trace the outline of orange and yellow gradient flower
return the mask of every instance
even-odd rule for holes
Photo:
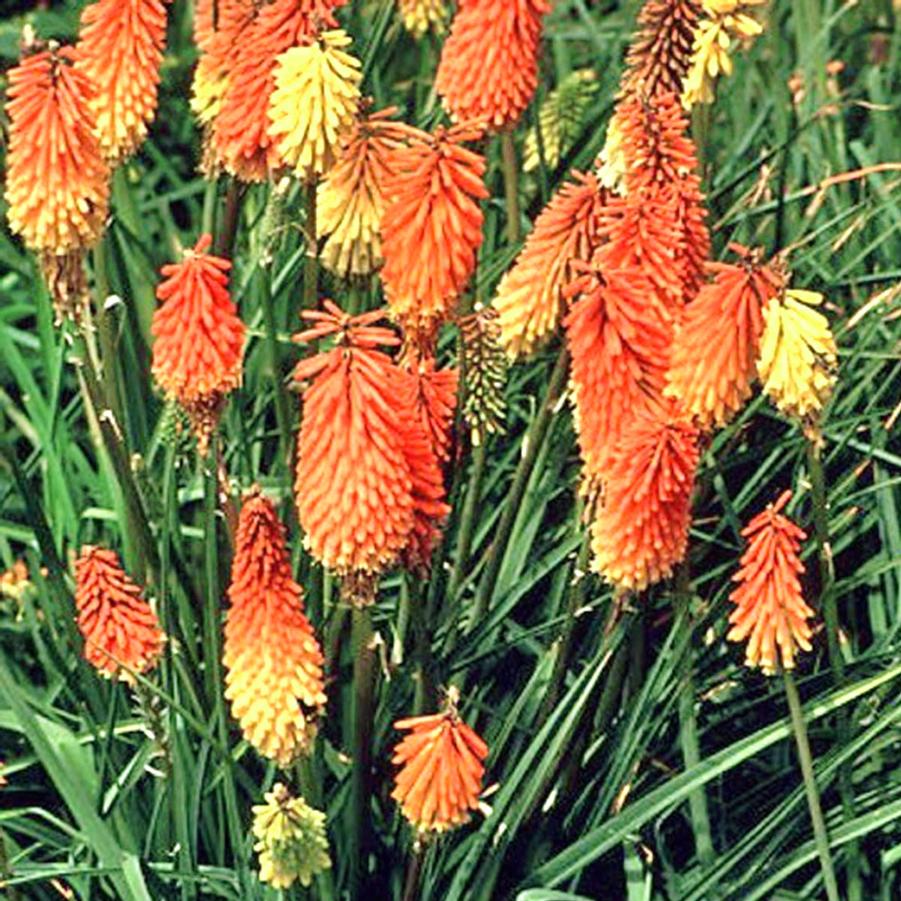
[[[107,213],[109,170],[103,159],[96,133],[96,120],[91,109],[94,87],[77,65],[78,53],[71,47],[59,47],[28,56],[8,74],[9,87],[6,111],[10,122],[5,193],[10,227],[31,250],[58,256],[91,247],[102,233]]]
[[[154,611],[143,597],[141,589],[125,573],[115,552],[95,546],[85,546],[75,563],[75,601],[78,613],[77,625],[84,639],[84,657],[101,675],[117,678],[130,683],[134,682],[134,673],[145,674],[155,666],[161,653],[165,639]]]
[[[255,486],[244,499],[237,527],[224,634],[225,695],[246,739],[262,755],[287,768],[298,756],[309,752],[326,700],[323,678],[323,656],[312,627],[304,613],[302,589],[292,577],[283,524],[279,520],[273,503]]]
[[[97,131],[104,154],[113,164],[136,151],[147,135],[147,126],[156,113],[160,66],[163,58],[166,32],[166,4],[161,0],[96,0],[83,9],[78,42],[79,60],[77,65],[97,88],[90,102],[96,117]]]
[[[604,206],[604,193],[594,176],[573,172],[571,180],[564,183],[537,218],[533,229],[515,263],[501,280],[493,306],[498,312],[501,340],[511,359],[529,354],[556,330],[565,308],[564,289],[572,278],[572,264],[577,261],[587,262],[599,240],[600,214]]]

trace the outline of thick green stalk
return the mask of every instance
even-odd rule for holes
[[[569,353],[564,347],[560,352],[549,383],[545,400],[527,435],[525,451],[518,464],[502,515],[489,550],[485,572],[481,579],[468,629],[472,631],[483,618],[487,610],[497,582],[506,548],[535,463],[548,432],[554,410],[565,387],[568,375]]]
[[[124,409],[117,369],[117,345],[114,320],[111,309],[107,308],[106,301],[110,293],[106,262],[106,238],[92,250],[93,269],[95,284],[95,308],[100,340],[102,381],[107,404],[115,419],[123,430],[126,426],[123,413]]]
[[[505,193],[507,221],[507,233],[508,241],[512,244],[518,243],[521,236],[518,173],[518,165],[512,131],[504,130],[500,135]]]
[[[281,368],[281,357],[277,335],[277,330],[272,292],[271,267],[261,267],[259,271],[260,277],[263,315],[266,334],[266,346],[274,393],[276,418],[279,435],[279,461],[287,473],[290,469],[293,443],[287,391]]]
[[[317,185],[315,181],[311,181],[306,187],[306,223],[305,227],[307,244],[304,271],[303,309],[314,310],[318,307],[318,285],[319,265],[317,231]]]
[[[221,221],[214,242],[214,251],[219,256],[230,258],[231,257],[240,216],[241,203],[243,195],[241,184],[235,179],[230,179],[225,196]]]
[[[783,675],[793,731],[804,783],[808,806],[813,827],[816,846],[824,881],[827,898],[831,901],[840,901],[840,897],[825,823],[814,773],[809,741],[796,685],[790,671],[784,670]]]
[[[371,792],[372,738],[376,674],[376,652],[370,607],[354,607],[352,617],[352,645],[354,656],[353,679],[353,760],[351,782],[350,830],[347,847],[352,898],[365,898],[365,871],[371,832]]]
[[[473,466],[462,510],[455,557],[447,588],[447,598],[454,599],[460,587],[469,561],[477,509],[486,459],[485,439],[483,438],[478,446],[474,448],[472,456]]]
[[[420,841],[416,839],[409,855],[402,897],[403,901],[416,901],[420,896],[420,885],[425,848]]]

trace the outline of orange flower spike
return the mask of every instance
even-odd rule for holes
[[[294,339],[303,342],[334,334],[338,337],[334,347],[298,364],[294,376],[297,381],[312,380],[304,393],[295,485],[298,513],[308,549],[322,564],[342,574],[357,571],[378,573],[394,562],[408,542],[414,523],[414,479],[405,445],[404,375],[377,345],[399,343],[394,333],[371,324],[384,315],[379,311],[352,318],[327,300],[324,311],[303,311],[302,316],[314,326]]]
[[[274,0],[263,7],[241,37],[241,45],[219,110],[214,121],[211,146],[215,160],[231,174],[244,181],[257,182],[265,180],[271,171],[280,168],[281,162],[270,135],[269,101],[275,86],[274,74],[279,56],[323,28],[337,27],[334,9],[344,4],[347,0]]]
[[[579,260],[587,262],[598,240],[599,217],[604,205],[605,194],[594,175],[573,172],[574,181],[564,183],[538,217],[514,265],[501,280],[493,306],[497,309],[502,343],[511,358],[530,353],[556,329],[565,306],[563,290],[571,277],[572,262]]]
[[[166,30],[166,7],[163,0],[96,0],[84,8],[81,18],[78,48],[80,56],[79,67],[97,88],[92,100],[101,146],[108,159],[115,163],[137,150],[146,136],[148,124],[155,116],[160,66],[163,58]]]
[[[550,5],[542,0],[464,0],[459,5],[441,55],[435,86],[447,110],[455,121],[479,121],[495,131],[514,125],[518,121],[534,95],[538,76],[538,54],[544,15],[550,11]]]
[[[286,768],[299,755],[308,752],[316,732],[316,720],[322,715],[326,701],[323,678],[323,656],[312,627],[303,611],[303,591],[292,577],[283,524],[279,520],[274,506],[256,486],[244,499],[236,533],[224,637],[225,695],[246,739],[264,756]]]
[[[95,89],[77,66],[78,54],[71,46],[36,53],[27,57],[8,73],[8,100],[6,110],[9,121],[9,142],[5,191],[10,229],[21,237],[29,249],[60,255],[87,248],[96,242],[102,232],[107,214],[109,169],[103,159],[95,131],[96,121],[89,105]]]
[[[779,662],[785,670],[794,668],[797,649],[810,651],[812,631],[809,621],[815,612],[804,602],[799,578],[806,571],[799,555],[801,543],[807,534],[780,512],[791,498],[791,491],[785,491],[776,502],[752,519],[742,534],[748,541],[748,546],[740,561],[741,568],[732,578],[738,585],[729,598],[736,606],[728,619],[732,626],[727,637],[733,641],[748,640],[745,663],[750,667],[760,667],[767,674],[774,674]]]
[[[204,454],[225,395],[240,384],[245,329],[229,296],[228,279],[229,261],[206,253],[212,241],[210,235],[202,235],[193,250],[186,251],[181,262],[164,266],[161,271],[165,279],[157,288],[157,296],[163,303],[154,314],[152,328],[154,338],[152,368],[153,375],[167,396],[176,399],[190,416]]]
[[[653,287],[640,268],[599,268],[600,257],[591,264],[575,264],[577,277],[566,290],[566,296],[576,299],[565,321],[568,344],[572,358],[571,375],[577,432],[589,487],[604,475],[626,421],[658,400],[663,390],[669,342],[670,326],[664,310],[654,300]]]
[[[145,674],[154,667],[162,651],[165,636],[151,607],[143,598],[141,589],[125,573],[115,552],[95,546],[85,546],[75,563],[75,601],[78,613],[77,624],[85,642],[84,657],[102,675],[120,679],[130,683],[134,682],[133,673]]]
[[[486,166],[484,157],[463,147],[461,143],[477,136],[471,127],[459,126],[448,130],[439,129],[429,141],[398,149],[390,156],[389,165],[393,171],[384,188],[387,204],[382,220],[382,248],[385,264],[381,274],[390,310],[407,328],[427,328],[446,318],[454,301],[464,289],[475,267],[477,250],[481,244],[483,215],[478,203],[489,195],[483,180]]]
[[[433,551],[441,536],[441,528],[449,512],[441,464],[449,459],[450,435],[455,410],[458,381],[456,370],[435,370],[434,359],[425,359],[418,362],[408,360],[409,370],[404,370],[403,392],[405,405],[402,426],[404,430],[404,448],[411,472],[414,507],[414,522],[410,541],[404,552],[405,563],[413,570],[428,570]]]
[[[402,813],[417,830],[441,832],[467,822],[470,812],[478,808],[484,773],[484,762],[489,750],[484,741],[459,717],[452,697],[446,711],[440,714],[402,719],[395,722],[395,729],[409,733],[395,747],[392,762],[399,766],[392,797],[400,804]]]
[[[763,308],[780,293],[784,277],[776,270],[760,263],[754,254],[749,253],[740,264],[713,263],[709,267],[715,274],[714,281],[702,286],[695,300],[687,306],[683,320],[676,332],[666,394],[678,399],[702,430],[725,425],[750,395],[763,327]]]
[[[691,516],[691,499],[699,457],[698,431],[673,415],[672,411],[658,411],[631,419],[623,430],[608,469],[602,506],[596,513],[591,529],[592,536],[593,568],[621,590],[639,591],[669,576],[686,554]]]

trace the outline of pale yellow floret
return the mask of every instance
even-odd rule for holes
[[[822,295],[815,292],[791,289],[784,296],[770,302],[763,310],[765,324],[757,367],[764,392],[782,412],[802,418],[812,416],[820,411],[830,395],[835,382],[836,360],[836,346],[827,318],[814,308],[822,303]]]
[[[714,98],[714,85],[720,75],[730,76],[733,68],[730,54],[734,40],[748,41],[759,35],[763,29],[762,25],[747,12],[748,8],[760,5],[765,0],[706,0],[701,4],[705,16],[696,26],[691,63],[683,83],[682,103],[687,110],[697,103],[711,103]]]
[[[603,187],[620,193],[624,192],[623,181],[628,168],[626,158],[622,127],[616,111],[609,121],[604,145],[599,156],[600,165],[597,170],[597,177]]]
[[[229,80],[227,67],[216,61],[214,57],[205,54],[199,61],[195,70],[192,85],[192,95],[190,101],[190,106],[200,125],[205,127],[211,125],[220,111]]]
[[[397,0],[405,28],[417,38],[422,37],[431,27],[437,31],[442,29],[447,15],[447,9],[445,0]]]
[[[253,835],[257,839],[253,849],[259,853],[260,880],[278,889],[288,889],[296,881],[308,888],[316,875],[331,866],[325,825],[326,815],[310,807],[302,797],[294,798],[282,783],[276,783],[271,791],[265,794],[265,804],[253,806]]]
[[[275,87],[269,101],[270,135],[284,164],[293,169],[297,177],[306,181],[323,174],[333,165],[342,140],[353,127],[359,104],[362,75],[361,62],[343,49],[350,45],[350,38],[342,29],[322,33],[312,44],[292,48],[279,56],[275,70]]]

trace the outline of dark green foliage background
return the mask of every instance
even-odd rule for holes
[[[279,456],[272,362],[263,322],[258,261],[271,246],[280,379],[289,373],[302,290],[303,212],[295,190],[280,220],[267,213],[265,188],[245,195],[235,253],[234,294],[250,330],[245,382],[230,402],[221,433],[227,468],[240,489],[259,479],[291,519],[291,542],[312,620],[338,652],[327,719],[312,767],[321,806],[328,810],[335,871],[310,896],[400,897],[411,836],[388,799],[393,719],[411,712],[429,683],[463,687],[465,713],[491,746],[486,802],[492,810],[430,848],[422,869],[422,897],[432,899],[703,899],[820,898],[823,890],[780,682],[743,669],[741,651],[723,640],[742,523],[789,486],[796,492],[790,512],[810,531],[811,499],[803,435],[759,398],[713,440],[703,459],[692,537],[689,608],[676,606],[670,585],[657,587],[611,619],[611,591],[576,566],[583,534],[574,497],[579,465],[567,406],[553,406],[482,618],[469,622],[493,534],[509,502],[528,432],[540,419],[557,346],[509,371],[507,433],[490,442],[465,576],[450,593],[447,574],[457,557],[462,501],[472,477],[466,440],[453,482],[455,509],[431,585],[395,574],[384,579],[374,622],[383,642],[374,731],[374,838],[356,871],[347,851],[353,812],[349,793],[352,641],[338,623],[336,586],[303,554],[290,504],[290,473]],[[98,540],[121,550],[131,571],[140,570],[142,552],[126,524],[122,477],[99,444],[72,358],[31,258],[7,232],[0,233],[0,565],[25,557],[37,583],[22,609],[0,600],[0,756],[6,763],[0,818],[9,898],[56,899],[55,877],[82,899],[276,898],[256,880],[248,830],[250,808],[276,776],[240,739],[220,697],[216,632],[229,560],[222,525],[207,513],[211,482],[191,450],[161,440],[161,405],[149,378],[147,340],[157,270],[220,214],[226,184],[206,185],[195,173],[200,141],[187,104],[193,60],[188,3],[173,3],[159,115],[143,151],[117,177],[104,256],[116,305],[114,378],[125,411],[123,431],[164,574],[151,589],[174,640],[154,682],[168,733],[169,762],[157,756],[129,692],[99,680],[79,658],[68,559],[81,543]],[[901,189],[901,32],[889,0],[847,3],[778,0],[766,6],[767,29],[719,86],[716,106],[696,123],[717,256],[731,239],[776,250],[792,244],[794,285],[824,292],[840,348],[841,378],[826,415],[824,455],[847,681],[836,685],[821,632],[798,672],[832,847],[844,896],[865,900],[901,896],[901,523],[901,450],[896,423],[901,394]],[[558,168],[522,180],[525,214],[532,220],[570,167],[587,168],[600,149],[637,5],[559,0],[547,28],[539,99],[576,67],[594,66],[602,86],[575,148]],[[427,128],[442,119],[432,86],[440,44],[406,37],[389,0],[353,0],[341,14],[365,63],[367,92]],[[507,245],[498,146],[489,144],[491,198],[474,294],[486,302],[517,249]],[[9,67],[26,20],[44,37],[72,38],[81,3],[6,4],[0,26],[0,58]],[[377,305],[374,285],[343,286],[325,277],[320,289],[344,305]],[[879,163],[897,166],[826,187],[824,178]],[[813,542],[807,542],[807,596],[818,593]],[[843,807],[837,790],[842,767],[850,776],[854,803]],[[807,85],[802,99],[791,95],[793,74]],[[456,344],[450,329],[441,344],[449,360]],[[564,659],[560,637],[576,613]],[[534,125],[533,106],[516,137]]]

